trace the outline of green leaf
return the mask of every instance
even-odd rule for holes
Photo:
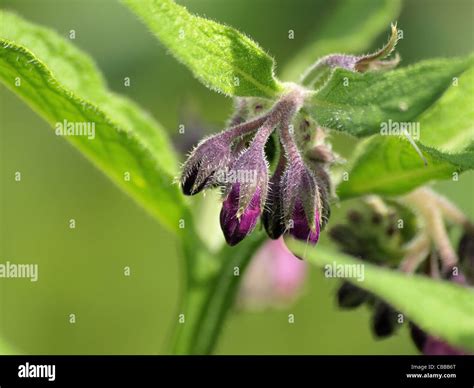
[[[18,355],[22,354],[20,350],[2,338],[0,338],[0,355]]]
[[[453,177],[453,173],[457,173],[474,168],[474,69],[468,69],[446,92],[435,104],[421,115],[414,124],[419,126],[420,140],[418,144],[428,162],[427,167],[423,164],[419,156],[409,142],[402,138],[376,135],[359,144],[349,170],[348,180],[342,181],[337,190],[341,199],[372,193],[390,195],[401,194],[434,179],[448,179]]]
[[[428,333],[446,340],[450,344],[468,350],[474,350],[474,291],[450,282],[430,279],[419,275],[409,275],[375,266],[361,261],[326,247],[319,245],[314,248],[309,248],[303,243],[291,239],[288,243],[290,249],[298,256],[321,268],[326,266],[341,265],[348,266],[364,264],[364,281],[359,281],[355,278],[346,278],[353,284],[375,294],[406,315],[408,319],[412,321]]]
[[[95,126],[95,138],[90,139],[86,136],[64,136],[119,186],[128,193],[171,230],[178,230],[179,220],[184,217],[187,211],[177,187],[171,182],[176,171],[176,160],[164,131],[153,119],[131,102],[108,91],[102,78],[92,61],[86,55],[50,30],[33,25],[10,13],[1,12],[2,27],[0,34],[0,80],[14,93],[18,95],[55,128],[66,120],[70,123],[88,123]]]
[[[160,41],[168,48],[175,58],[187,66],[204,85],[213,90],[231,96],[247,96],[274,97],[283,89],[273,74],[274,64],[273,59],[268,55],[253,41],[243,34],[232,28],[201,17],[190,14],[185,7],[177,5],[173,0],[123,0],[147,25]]]
[[[334,70],[333,74],[326,84],[316,93],[310,103],[310,108],[317,122],[323,127],[345,132],[357,136],[368,136],[380,132],[381,124],[390,120],[398,122],[411,122],[438,100],[443,93],[453,84],[453,78],[459,78],[474,62],[474,55],[466,58],[428,60],[408,67],[386,72],[369,72],[361,74],[338,68]]]
[[[419,117],[420,129],[420,142],[425,145],[434,147],[444,152],[459,152],[465,149],[467,145],[474,143],[474,67],[470,67],[462,76],[455,80],[454,85],[449,88],[439,101]]]
[[[405,139],[391,136],[383,137],[379,135],[375,135],[359,144],[352,165],[348,170],[348,179],[341,182],[337,187],[337,193],[341,200],[353,197],[370,194],[393,195],[402,194],[426,183],[431,180],[452,178],[454,173],[459,173],[466,170],[474,168],[474,152],[467,150],[462,153],[454,154],[444,153],[417,143],[428,163],[426,166],[411,144]]]
[[[327,20],[317,19],[324,23],[322,27],[310,38],[310,42],[293,58],[283,71],[282,79],[297,80],[304,70],[317,60],[325,55],[333,53],[360,54],[369,49],[372,42],[380,33],[388,29],[391,22],[395,22],[401,8],[401,1],[397,0],[344,0],[339,2],[337,7],[333,13],[329,15]]]

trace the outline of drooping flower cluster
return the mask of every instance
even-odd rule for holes
[[[296,84],[287,84],[286,92],[269,110],[265,109],[268,102],[254,98],[238,99],[236,112],[228,129],[201,141],[193,150],[184,165],[180,181],[183,193],[187,195],[194,195],[207,188],[220,187],[223,193],[224,200],[220,218],[221,227],[228,244],[235,245],[244,239],[255,227],[260,218],[270,238],[276,239],[286,233],[315,245],[330,215],[329,201],[331,189],[328,166],[336,160],[330,148],[324,141],[324,130],[316,125],[310,117],[301,112],[306,98],[311,92]],[[304,73],[301,82],[313,89],[317,89],[318,83],[328,78],[320,73],[329,68],[341,67],[354,72],[389,69],[397,65],[398,57],[392,60],[384,60],[395,48],[398,39],[397,28],[393,24],[390,39],[384,47],[372,54],[358,56],[339,54],[332,54],[320,59]],[[271,169],[266,153],[266,145],[275,131],[278,135],[273,137],[277,150],[276,167]]]
[[[320,231],[329,216],[329,204],[330,182],[326,168],[332,158],[330,150],[324,145],[317,145],[312,154],[306,155],[301,151],[306,145],[298,142],[297,132],[301,126],[297,122],[298,113],[303,106],[307,91],[299,86],[294,85],[266,112],[246,121],[245,112],[248,108],[242,100],[230,128],[201,141],[191,153],[183,168],[181,180],[182,192],[187,195],[194,195],[207,188],[218,187],[222,190],[224,199],[220,217],[221,226],[228,245],[235,245],[244,239],[255,227],[261,217],[268,235],[273,239],[278,239],[283,233],[288,233],[299,239],[315,244],[318,240]],[[266,145],[275,131],[277,140],[278,162],[272,173],[266,154]],[[303,119],[303,127],[309,125],[309,120]],[[256,104],[257,112],[263,107]]]
[[[456,266],[439,268],[439,262],[432,259],[437,257],[437,251],[430,251],[430,244],[423,244],[423,238],[415,238],[419,233],[414,215],[405,207],[394,203],[381,209],[379,201],[377,208],[364,204],[356,211],[349,211],[348,216],[348,223],[336,225],[328,231],[331,239],[337,243],[342,251],[374,264],[411,273],[416,272],[422,275],[433,277],[439,277],[466,287],[471,287],[474,283],[474,276],[466,276],[470,268],[474,268],[474,232],[466,232],[460,241],[458,252],[459,262]],[[376,295],[344,280],[337,293],[337,304],[344,309],[354,309],[366,303],[373,310],[371,326],[375,338],[386,338],[395,333],[402,325],[406,319],[402,313]],[[429,355],[454,355],[467,354],[465,350],[453,346],[439,338],[419,328],[415,323],[408,320],[412,340],[420,352]]]

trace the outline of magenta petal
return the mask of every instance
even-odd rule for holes
[[[237,214],[239,207],[239,193],[240,191],[239,184],[235,184],[232,188],[226,199],[223,203],[222,209],[220,215],[220,222],[223,233],[228,244],[232,246],[237,244],[245,238],[255,227],[261,213],[260,194],[260,189],[257,189],[250,202],[247,208],[241,216],[237,219]]]
[[[253,309],[260,309],[268,307],[283,307],[293,302],[300,295],[308,270],[307,263],[297,259],[288,249],[285,245],[282,238],[266,241],[251,260],[249,267],[246,272],[239,292],[238,303],[241,307]]]
[[[454,347],[440,339],[432,336],[428,336],[424,344],[423,349],[423,354],[428,355],[464,355],[469,354],[464,351],[460,349]]]
[[[315,212],[315,230],[311,230],[309,225],[302,205],[300,201],[297,201],[293,212],[292,221],[293,221],[292,228],[290,228],[289,233],[294,237],[300,240],[307,241],[312,244],[316,244],[319,238],[320,228],[319,222],[320,218],[317,209]]]

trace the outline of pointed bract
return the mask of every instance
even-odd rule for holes
[[[373,53],[364,55],[331,54],[321,58],[304,72],[301,80],[309,79],[311,75],[319,73],[324,69],[342,68],[348,70],[361,73],[373,70],[388,70],[397,66],[400,60],[400,58],[397,53],[393,59],[385,60],[394,50],[398,41],[398,31],[396,25],[391,25],[391,34],[386,44],[380,49]]]

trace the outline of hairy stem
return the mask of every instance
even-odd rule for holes
[[[185,284],[180,308],[177,314],[183,314],[184,320],[175,324],[171,339],[171,353],[176,354],[209,354],[213,351],[230,309],[234,306],[234,301],[240,282],[250,260],[263,241],[263,234],[250,236],[239,245],[239,249],[226,246],[217,254],[211,252],[203,245],[193,241],[194,237],[190,233],[187,240],[183,242],[185,262]],[[238,275],[236,275],[236,268],[238,268]]]
[[[426,233],[421,233],[405,247],[406,252],[404,257],[400,265],[400,270],[404,272],[409,274],[414,273],[418,267],[426,258],[429,254],[430,250],[430,239]]]
[[[451,268],[457,264],[458,259],[454,249],[451,244],[445,225],[442,212],[439,205],[439,196],[429,189],[424,187],[416,190],[400,198],[400,200],[419,214],[425,225],[426,230],[438,252],[441,260],[445,269]]]
[[[246,122],[233,126],[225,130],[220,134],[225,140],[229,142],[238,137],[244,136],[257,130],[261,125],[267,121],[269,115],[268,113],[263,115]]]

